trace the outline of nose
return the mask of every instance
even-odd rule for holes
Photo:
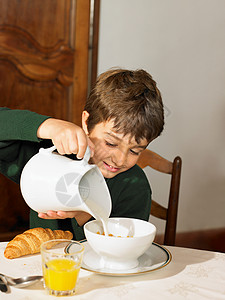
[[[120,167],[125,166],[127,158],[127,156],[126,152],[120,149],[115,150],[112,156],[112,161],[115,165],[116,167]]]

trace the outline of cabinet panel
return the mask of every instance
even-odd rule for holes
[[[36,41],[37,45],[48,48],[57,48],[61,44],[69,45],[69,37],[71,20],[71,16],[74,16],[75,2],[77,1],[63,0],[47,0],[43,1],[37,0],[2,0],[0,3],[0,16],[1,24],[12,29],[17,29],[32,39]]]
[[[100,0],[47,0],[43,1],[37,0],[0,0],[0,106],[5,106],[16,109],[27,109],[58,118],[69,120],[81,126],[81,115],[87,95],[89,82],[93,82],[96,77],[97,53],[96,49],[98,32],[98,22],[95,21],[94,35],[95,49],[96,57],[92,57],[94,64],[90,73],[89,53],[91,48],[89,34],[90,28],[91,5],[93,5],[95,19],[95,11],[99,12]],[[8,240],[15,234],[17,230],[21,230],[28,226],[29,209],[22,198],[19,186],[0,175],[0,197],[1,201],[0,214],[0,240]],[[88,79],[89,73],[93,75]]]
[[[17,109],[29,109],[37,112],[43,114],[54,116],[58,118],[65,118],[68,114],[68,96],[70,87],[66,87],[60,84],[59,84],[57,80],[45,81],[35,81],[28,78],[24,76],[20,73],[16,67],[9,62],[5,61],[0,62],[0,82],[1,106],[11,107]]]

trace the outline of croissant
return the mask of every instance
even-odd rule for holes
[[[27,230],[23,233],[18,235],[14,238],[8,243],[4,252],[4,256],[9,259],[12,259],[20,257],[25,255],[34,254],[40,252],[40,247],[43,242],[54,239],[72,239],[73,235],[70,231],[54,230],[52,230],[48,228],[35,228]]]

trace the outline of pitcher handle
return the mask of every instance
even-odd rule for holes
[[[55,149],[56,151],[56,147],[54,146],[53,146],[49,148],[40,148],[39,151],[41,153],[47,154],[51,154]]]
[[[88,164],[89,158],[90,160],[91,152],[89,146],[87,146],[86,151],[84,155],[83,160],[82,160],[84,164]]]
[[[90,160],[91,152],[89,146],[87,146],[86,151],[83,158],[81,162],[84,164],[88,164],[89,158]],[[54,146],[52,146],[52,147],[44,149],[45,148],[40,148],[39,151],[41,153],[47,154],[51,154],[55,149],[56,151],[56,147]]]

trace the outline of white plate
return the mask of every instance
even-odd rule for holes
[[[121,276],[136,275],[154,271],[164,267],[170,263],[172,256],[170,252],[163,246],[153,243],[147,251],[143,255],[139,257],[138,262],[139,260],[139,264],[136,268],[125,270],[115,270],[103,268],[100,267],[100,262],[101,258],[98,254],[94,252],[90,246],[87,241],[83,241],[85,247],[82,265],[81,267],[86,270],[94,272],[100,274],[104,275],[117,276]]]

